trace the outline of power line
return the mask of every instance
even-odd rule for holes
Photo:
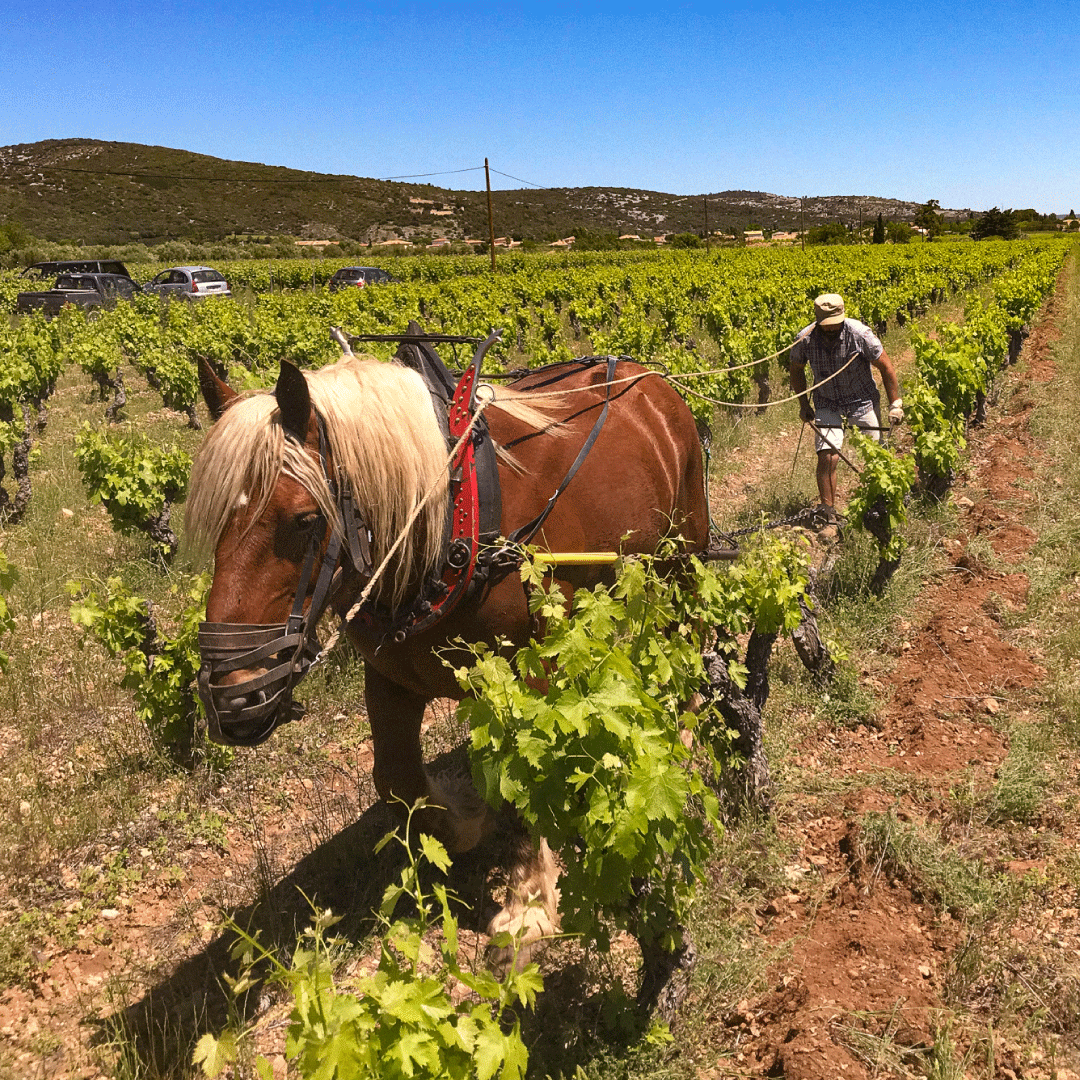
[[[206,176],[127,170],[95,169],[50,165],[37,166],[37,171],[53,171],[89,175],[195,182],[274,184],[312,184],[363,183],[367,178],[351,176],[294,177],[290,178],[270,177]],[[371,178],[380,182],[425,178],[447,175],[455,175],[484,170],[482,165],[459,169]],[[547,186],[514,176],[493,168],[491,172],[536,189],[546,190]]]
[[[545,190],[547,189],[547,185],[542,185],[510,175],[493,168],[491,168],[491,172],[530,186],[538,189]]]
[[[161,173],[131,170],[90,169],[49,165],[36,166],[37,171],[56,171],[92,175],[197,182],[273,184],[307,184],[362,183],[368,178],[348,176],[284,178],[266,177],[205,176]],[[457,174],[483,170],[482,166],[454,170],[378,178],[370,178],[382,182],[405,179]]]
[[[163,179],[183,181],[253,183],[273,184],[336,183],[359,182],[363,178],[353,177],[325,177],[292,179],[274,178],[196,176],[188,175],[125,170],[85,169],[50,165],[36,166],[38,171],[56,171],[94,175],[111,176],[138,177],[148,179]]]
[[[447,170],[439,172],[432,172],[421,174],[408,174],[404,175],[379,178],[379,180],[386,181],[446,175],[456,174],[483,170],[484,166],[479,166],[453,170]]]

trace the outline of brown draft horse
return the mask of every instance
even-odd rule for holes
[[[347,488],[369,535],[371,564],[378,565],[432,485],[437,494],[415,521],[376,590],[383,611],[402,606],[444,562],[448,491],[447,440],[424,378],[406,365],[347,355],[333,365],[305,374],[284,363],[275,391],[239,396],[206,367],[200,379],[214,422],[194,466],[187,516],[188,530],[214,551],[215,569],[208,601],[200,687],[214,741],[250,745],[260,742],[289,714],[291,682],[306,669],[299,618],[319,591],[342,618],[367,582],[348,557],[348,542],[341,539],[342,491]],[[552,552],[615,551],[650,554],[675,529],[697,551],[709,544],[701,445],[690,410],[669,383],[636,364],[619,360],[610,390],[604,363],[560,368],[559,397],[544,396],[550,375],[528,374],[508,387],[492,387],[485,416],[499,453],[503,536],[537,517],[569,469],[607,401],[608,414],[596,442],[532,542]],[[441,835],[453,850],[467,850],[482,839],[491,817],[474,792],[438,786],[422,762],[420,727],[429,700],[463,696],[444,659],[450,641],[526,643],[533,626],[519,575],[507,572],[463,600],[442,620],[412,636],[386,634],[357,616],[345,629],[364,661],[366,705],[372,730],[375,786],[383,799],[430,800],[424,828]],[[557,870],[544,843],[511,876],[511,901],[489,930],[524,930],[526,941],[557,928]],[[554,573],[566,592],[601,581],[603,567],[563,567]],[[331,584],[312,568],[311,551],[331,564]]]

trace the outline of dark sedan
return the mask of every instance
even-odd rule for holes
[[[332,292],[347,288],[362,288],[368,285],[393,283],[398,280],[386,271],[375,267],[351,266],[337,270],[327,285]]]

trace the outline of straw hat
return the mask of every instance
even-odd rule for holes
[[[846,318],[843,298],[837,294],[824,294],[817,297],[814,302],[815,312],[815,321],[818,326],[831,327],[842,324]]]

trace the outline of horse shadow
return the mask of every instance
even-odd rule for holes
[[[257,983],[243,995],[233,995],[227,980],[239,977],[242,963],[231,955],[239,939],[236,927],[255,938],[266,951],[288,967],[303,930],[311,924],[315,910],[331,909],[340,919],[332,934],[358,950],[380,933],[377,912],[388,884],[397,883],[407,863],[404,847],[392,842],[375,851],[379,841],[396,828],[403,834],[402,819],[387,805],[378,801],[361,812],[358,818],[303,856],[283,877],[261,889],[256,900],[226,912],[225,929],[125,1008],[93,1021],[92,1044],[122,1048],[131,1057],[135,1075],[172,1075],[190,1059],[195,1045],[204,1033],[218,1034],[228,1026],[242,1026],[283,996],[284,991],[265,982],[266,970],[256,966]],[[493,895],[505,878],[518,834],[510,823],[501,822],[495,834],[471,852],[455,856],[447,881],[432,867],[422,871],[424,884],[443,879],[458,901],[455,912],[461,928],[481,934],[499,906]],[[432,761],[432,769],[460,768],[462,747]],[[395,915],[409,914],[401,905]]]

